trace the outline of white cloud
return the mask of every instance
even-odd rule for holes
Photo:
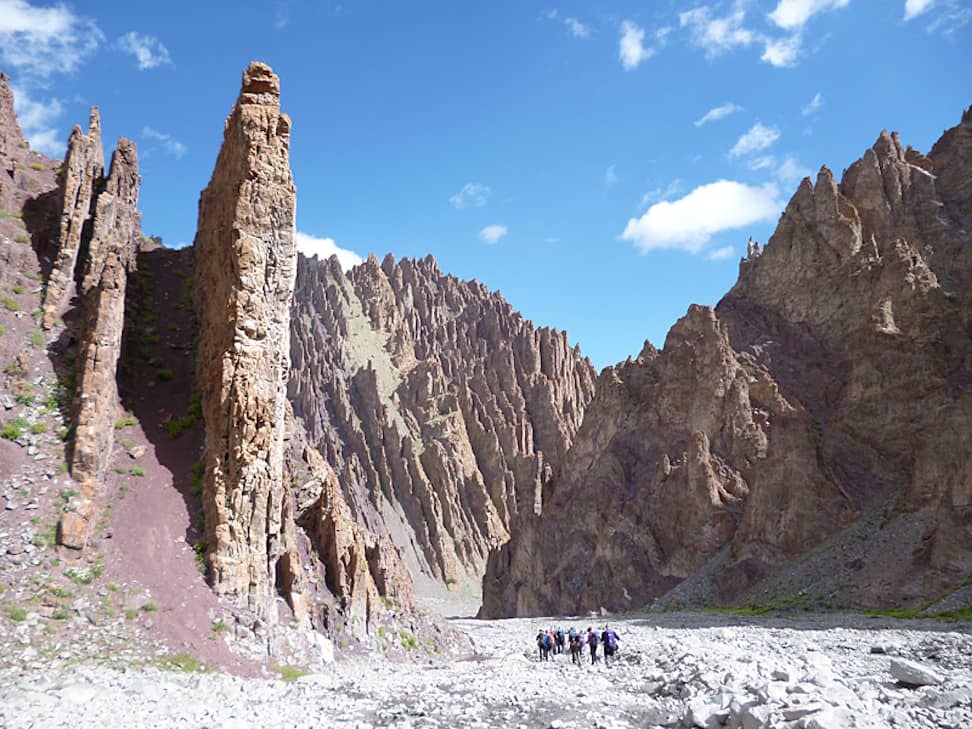
[[[619,58],[625,70],[633,70],[644,61],[655,55],[657,49],[644,46],[645,30],[628,20],[621,22],[621,37],[619,43]],[[655,37],[663,44],[667,29],[662,29]]]
[[[508,230],[505,225],[493,224],[485,227],[479,232],[479,237],[488,244],[492,245],[498,242],[501,238],[507,234]]]
[[[779,139],[781,133],[775,128],[766,126],[758,122],[739,138],[729,153],[730,157],[740,157],[767,149]]]
[[[569,34],[576,38],[587,38],[590,34],[589,28],[576,17],[562,17],[557,9],[552,9],[545,14],[547,19],[561,22],[566,28]]]
[[[802,107],[801,113],[804,117],[812,115],[821,109],[824,103],[824,100],[821,93],[817,92],[813,98],[806,105]]]
[[[790,186],[794,186],[804,178],[812,175],[812,170],[802,165],[793,156],[786,156],[777,168],[775,173],[778,180],[785,185]]]
[[[706,256],[707,259],[711,261],[719,261],[726,260],[732,257],[734,252],[734,248],[732,245],[728,245],[709,252]]]
[[[706,57],[712,58],[738,47],[745,47],[759,39],[759,35],[744,27],[745,11],[739,7],[722,17],[714,17],[710,6],[702,6],[679,14],[681,28],[688,28],[691,33],[691,42],[705,51]]]
[[[766,156],[760,156],[749,161],[749,166],[751,170],[758,171],[764,169],[772,168],[775,164],[775,157],[768,155]]]
[[[909,21],[927,11],[933,4],[935,0],[905,0],[904,19],[905,21]]]
[[[15,112],[22,129],[32,149],[39,151],[53,158],[62,157],[65,149],[65,142],[54,124],[63,112],[62,104],[57,98],[43,102],[32,99],[26,89],[19,87],[13,87]]]
[[[289,6],[287,0],[277,0],[274,5],[274,18],[273,23],[275,28],[279,30],[285,28],[289,22]]]
[[[662,249],[676,249],[694,253],[700,252],[715,233],[745,226],[756,222],[770,220],[778,215],[783,206],[777,186],[771,182],[758,187],[723,179],[696,188],[679,200],[658,202],[639,218],[629,220],[620,238],[631,242],[643,252]]]
[[[78,69],[85,59],[95,51],[105,38],[93,20],[75,15],[71,10],[63,5],[51,7],[35,7],[25,0],[0,0],[0,60],[7,69],[15,68],[24,74],[45,78],[55,73],[69,73]]]
[[[619,178],[616,173],[616,164],[611,164],[606,169],[604,177],[604,183],[606,187],[611,187],[618,183]]]
[[[761,57],[762,60],[777,68],[788,68],[794,66],[800,55],[802,48],[802,35],[799,31],[790,35],[775,39],[769,38],[764,38],[764,51]]]
[[[811,17],[821,12],[843,8],[849,4],[850,0],[779,0],[777,7],[768,16],[773,23],[786,30],[798,30],[804,26]]]
[[[656,188],[645,193],[642,197],[640,205],[643,208],[651,204],[660,200],[665,200],[675,196],[681,192],[682,187],[682,183],[680,179],[675,179],[664,189],[660,188]]]
[[[318,238],[302,232],[296,231],[296,244],[298,251],[309,257],[317,257],[322,261],[336,255],[342,270],[346,272],[351,268],[363,262],[363,258],[353,251],[338,247],[332,238]]]
[[[167,49],[160,40],[152,36],[141,34],[131,31],[118,38],[117,47],[124,52],[131,54],[136,58],[139,70],[146,70],[167,64],[171,64],[171,59]]]
[[[944,0],[941,6],[941,10],[937,17],[927,26],[927,32],[932,33],[940,32],[945,36],[951,38],[962,28],[972,20],[972,8],[968,7],[964,0]]]
[[[545,237],[543,240],[544,243],[553,244],[560,242],[560,238],[558,237]]]
[[[157,131],[149,126],[145,126],[142,131],[142,135],[147,138],[161,142],[163,147],[167,153],[177,159],[181,159],[188,149],[185,144],[173,138],[170,134]]]
[[[732,102],[727,103],[713,108],[700,118],[693,122],[695,126],[699,127],[705,124],[713,121],[717,121],[730,115],[737,112],[743,111],[743,107]]]
[[[457,209],[463,209],[467,207],[482,207],[486,205],[491,192],[491,188],[479,183],[471,182],[465,184],[461,190],[450,197],[450,204]]]

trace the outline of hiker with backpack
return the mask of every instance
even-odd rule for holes
[[[581,659],[583,647],[581,641],[581,636],[572,627],[569,633],[569,645],[572,663],[574,663],[579,666],[581,665]]]
[[[611,659],[618,650],[618,637],[615,631],[611,629],[609,624],[605,624],[605,628],[602,634],[601,639],[604,646],[605,667],[610,667]]]
[[[598,642],[598,638],[597,633],[593,631],[590,626],[587,631],[587,644],[590,650],[591,660],[592,665],[596,664],[598,660],[597,652]]]
[[[561,654],[564,652],[565,642],[565,635],[562,627],[557,627],[555,634],[555,654]]]
[[[547,633],[542,629],[540,629],[537,634],[536,641],[538,648],[540,661],[548,660],[549,656],[548,655],[549,651],[547,647]]]

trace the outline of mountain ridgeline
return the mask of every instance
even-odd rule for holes
[[[972,599],[972,447],[972,108],[924,156],[886,132],[837,180],[827,167],[799,185],[765,248],[751,242],[736,283],[715,309],[693,306],[671,329],[661,352],[647,343],[637,359],[603,370],[575,441],[543,490],[543,512],[516,520],[510,541],[491,554],[484,580],[483,616],[531,615],[743,602],[817,607],[966,606]]]

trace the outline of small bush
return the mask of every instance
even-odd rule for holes
[[[4,335],[6,330],[4,326],[2,325],[0,325],[0,336],[2,336]]]
[[[24,293],[24,287],[18,284],[14,284],[11,288],[12,293],[19,295]]]
[[[15,418],[7,423],[0,431],[0,438],[8,440],[14,441],[22,437],[29,425],[27,421],[21,418]]]
[[[41,171],[43,170],[43,166],[41,163],[35,162],[30,164],[30,168],[33,170],[37,171]]]
[[[129,471],[127,467],[119,465],[114,468],[115,473],[122,475],[127,475]]]
[[[3,305],[6,310],[12,312],[16,312],[20,310],[20,305],[18,301],[9,296],[5,296],[0,301]]]
[[[155,374],[158,380],[165,382],[171,381],[174,377],[174,374],[172,370],[167,368],[160,368],[156,370]]]
[[[22,269],[20,273],[26,278],[32,281],[38,282],[43,280],[43,276],[39,273]]]
[[[9,605],[4,608],[4,615],[9,619],[15,622],[21,622],[25,620],[27,616],[27,611],[23,608],[16,606]]]
[[[229,625],[223,619],[219,619],[213,623],[212,628],[212,632],[217,635],[225,633],[229,631],[230,629]]]
[[[105,586],[108,591],[113,592],[117,592],[119,588],[118,584],[113,582],[108,582]]]
[[[149,601],[142,605],[141,610],[146,613],[152,613],[157,611],[157,606],[153,601]]]
[[[36,330],[31,330],[28,334],[28,339],[30,343],[34,346],[43,346],[45,343],[44,335],[40,331]]]
[[[285,682],[293,682],[303,676],[308,675],[308,671],[299,667],[285,665],[277,667],[281,680]]]
[[[185,672],[206,672],[208,669],[197,659],[184,652],[182,652],[164,658],[159,661],[161,667],[171,670],[177,670]]]
[[[401,644],[404,649],[410,651],[418,650],[418,641],[415,635],[406,630],[402,630],[399,634]]]
[[[91,568],[78,568],[72,567],[65,570],[65,576],[77,585],[88,585],[92,583],[96,576]]]
[[[68,465],[66,461],[62,461],[57,468],[57,473],[60,475],[66,474],[68,470]]]
[[[131,470],[131,475],[138,477],[145,477],[146,473],[145,469],[141,466],[134,466]]]
[[[25,245],[29,243],[29,239],[27,235],[23,234],[19,234],[14,239],[16,243],[20,244]]]
[[[125,611],[125,616],[126,620],[133,620],[138,617],[139,613],[138,609],[130,608]]]
[[[131,412],[125,415],[126,416],[116,421],[115,425],[115,429],[120,430],[130,426],[138,425],[138,421]]]
[[[41,422],[35,422],[30,426],[31,433],[36,434],[42,434],[48,432],[48,424]]]
[[[29,393],[30,392],[24,389],[21,393],[16,396],[16,402],[21,405],[25,406],[29,406],[33,405],[36,399],[34,395]]]
[[[70,598],[74,595],[72,592],[63,587],[55,585],[49,588],[49,594],[53,597],[60,599],[65,599]]]

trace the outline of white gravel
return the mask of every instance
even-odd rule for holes
[[[873,621],[856,615],[796,618],[742,619],[702,614],[610,618],[620,637],[620,653],[614,666],[573,666],[568,655],[554,656],[550,662],[538,663],[532,641],[538,627],[556,625],[583,627],[604,623],[593,618],[488,621],[456,620],[474,639],[476,654],[449,661],[439,659],[412,664],[392,663],[379,657],[340,662],[325,672],[291,682],[239,678],[221,674],[188,674],[148,668],[122,670],[59,663],[23,674],[13,667],[0,673],[0,726],[7,727],[292,727],[621,727],[692,726],[840,728],[853,727],[972,727],[972,644],[968,625],[946,626],[905,621]],[[897,684],[890,671],[892,658],[902,658],[928,668],[942,683],[912,689]]]

